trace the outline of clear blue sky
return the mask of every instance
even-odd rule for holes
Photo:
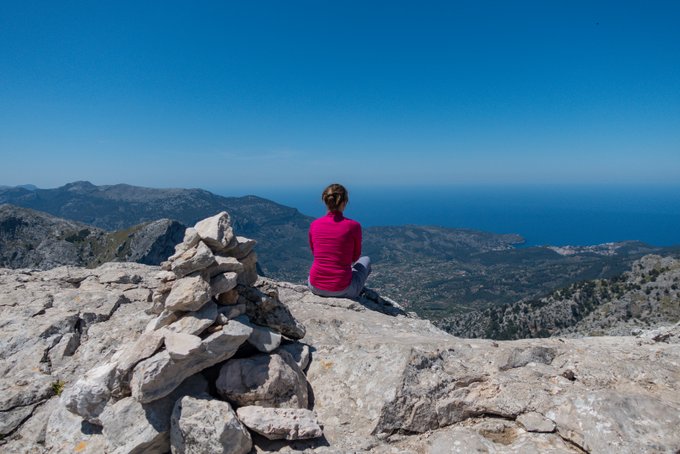
[[[0,186],[30,183],[49,188],[85,178],[97,184],[127,183],[157,187],[231,188],[238,193],[261,187],[321,186],[335,179],[350,184],[401,185],[520,183],[672,183],[680,181],[680,1],[457,1],[443,2],[289,1],[193,2],[179,1],[14,1],[0,2]]]

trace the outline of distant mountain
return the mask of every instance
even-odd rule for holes
[[[154,189],[121,184],[106,186],[96,186],[84,180],[53,189],[37,189],[33,191],[17,187],[0,189],[0,203],[7,203],[45,212],[61,218],[69,219],[111,231],[130,228],[135,225],[165,218],[175,220],[185,225],[193,225],[199,220],[225,210],[231,213],[235,220],[235,229],[241,235],[257,239],[259,243],[258,250],[263,273],[282,279],[297,281],[304,280],[311,260],[308,248],[307,229],[312,219],[296,210],[256,196],[234,197],[222,197],[201,189]]]
[[[174,252],[174,245],[182,239],[185,227],[178,222],[165,219],[138,225],[121,231],[107,232],[98,228],[77,222],[62,219],[34,210],[3,204],[0,208],[0,267],[49,269],[60,265],[97,266],[102,263],[112,261],[129,261],[147,264],[157,264]]]
[[[38,187],[34,185],[30,184],[26,184],[22,185],[13,186],[0,185],[0,189],[4,189],[17,188],[25,189],[31,191],[38,189]]]
[[[498,339],[515,339],[537,337],[559,336],[630,335],[634,329],[651,328],[678,322],[680,318],[680,259],[655,255],[648,255],[634,262],[630,270],[612,279],[600,279],[583,281],[555,291],[543,298],[523,301],[440,320],[436,323],[450,332],[461,337],[478,337]]]

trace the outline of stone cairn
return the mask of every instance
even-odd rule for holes
[[[162,264],[159,276],[161,284],[154,294],[151,312],[156,315],[136,341],[123,345],[108,362],[90,370],[62,395],[62,401],[68,410],[101,427],[112,452],[204,452],[247,453],[253,448],[250,430],[269,439],[295,440],[322,436],[322,430],[313,412],[309,410],[308,382],[303,371],[309,362],[309,347],[297,341],[305,336],[305,329],[279,300],[277,290],[265,281],[258,281],[255,241],[234,235],[228,213],[222,212],[186,230],[183,242],[177,245],[175,254]]]

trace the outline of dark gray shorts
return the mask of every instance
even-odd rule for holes
[[[344,290],[334,292],[317,289],[308,281],[308,286],[313,293],[319,296],[330,297],[338,297],[355,298],[359,296],[371,271],[371,262],[369,256],[362,256],[356,261],[352,267],[352,279],[350,285]]]

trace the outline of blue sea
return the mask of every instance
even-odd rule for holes
[[[349,187],[350,201],[345,214],[366,226],[415,224],[475,229],[498,233],[517,233],[524,237],[527,245],[588,245],[627,240],[639,240],[655,246],[680,245],[680,185],[657,186],[463,186],[407,188],[401,187]],[[303,213],[315,217],[323,215],[326,211],[320,199],[321,188],[276,189],[272,188],[252,189],[251,193],[297,209]],[[223,190],[215,192],[225,195],[246,195]]]

